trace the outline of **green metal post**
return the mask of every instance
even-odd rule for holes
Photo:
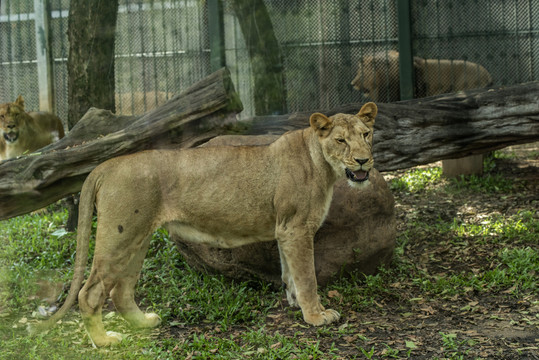
[[[226,65],[224,34],[223,8],[221,0],[208,0],[208,26],[210,49],[210,58],[211,70],[215,71]]]
[[[414,99],[414,78],[413,63],[412,42],[411,25],[410,0],[397,0],[398,26],[398,34],[399,62],[400,92],[401,100]]]

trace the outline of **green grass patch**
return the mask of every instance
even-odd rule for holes
[[[178,324],[218,323],[224,331],[233,325],[243,323],[258,323],[263,322],[268,311],[275,305],[277,295],[270,290],[270,285],[262,282],[253,283],[232,281],[221,276],[210,275],[199,272],[187,265],[176,248],[175,244],[168,240],[168,234],[163,230],[159,230],[152,239],[150,254],[146,258],[137,295],[142,299],[139,305],[151,308],[159,313],[163,320],[175,319]]]
[[[410,171],[401,176],[391,180],[390,184],[390,188],[395,191],[415,193],[426,189],[430,185],[436,183],[441,178],[442,172],[441,167],[432,167],[428,168],[415,169]]]
[[[488,174],[481,176],[474,175],[466,176],[459,176],[459,177],[450,179],[451,186],[447,189],[452,192],[469,191],[487,193],[497,193],[499,192],[506,193],[511,191],[513,187],[513,180],[498,174]]]
[[[481,242],[509,242],[513,244],[520,243],[539,244],[539,219],[536,218],[536,212],[532,211],[522,211],[511,217],[504,217],[500,215],[482,217],[478,223],[465,222],[455,219],[450,226],[445,225],[437,226],[441,228],[445,227],[449,231],[453,232],[454,236],[459,239],[466,238],[474,238]]]

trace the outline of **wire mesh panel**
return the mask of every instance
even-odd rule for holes
[[[120,0],[116,34],[116,111],[123,114],[138,114],[143,113],[163,103],[187,87],[210,73],[210,62],[207,29],[207,16],[205,7],[197,0],[148,1],[136,0]]]
[[[471,88],[484,87],[492,83],[499,85],[515,84],[536,79],[536,64],[533,59],[537,57],[537,34],[532,25],[537,22],[539,13],[539,2],[526,0],[427,1],[412,1],[413,27],[413,47],[415,55],[428,61],[430,65],[422,69],[426,74],[419,74],[435,88],[437,83],[438,92],[452,92]],[[432,95],[436,92],[427,90],[426,95]]]
[[[0,87],[0,103],[13,102],[19,94],[24,96],[26,108],[29,110],[38,110],[39,106],[39,96],[37,88],[36,48],[35,37],[35,27],[33,9],[33,1],[2,0],[0,3],[0,77],[2,84]]]
[[[310,1],[298,1],[274,0],[265,2],[271,15],[275,31],[283,50],[286,74],[289,111],[298,111],[319,108],[330,108],[346,103],[361,101],[364,95],[354,89],[351,83],[359,72],[361,80],[365,82],[365,70],[359,66],[360,60],[367,56],[374,56],[397,47],[397,30],[394,0],[350,1],[330,1],[326,0]],[[384,64],[384,73],[389,73],[389,64]],[[378,80],[388,83],[390,79],[386,76]]]
[[[252,69],[248,52],[242,32],[235,13],[232,9],[230,2],[224,2],[223,13],[224,19],[224,41],[226,64],[230,71],[232,80],[239,95],[244,108],[239,118],[251,117],[255,115],[255,111],[253,90],[254,84],[251,73]]]
[[[384,102],[400,101],[399,52],[399,32],[397,0],[264,0],[282,56],[288,112],[335,107],[346,103],[372,100]],[[510,85],[538,79],[539,33],[536,29],[539,22],[539,1],[530,0],[410,0],[414,85],[415,97],[490,85]],[[116,100],[118,113],[138,114],[152,109],[211,72],[207,2],[198,0],[120,0],[116,38]],[[28,109],[37,110],[38,102],[35,31],[33,0],[1,0],[0,5],[0,78],[3,84],[0,88],[0,103],[12,101],[21,93],[25,98]],[[224,1],[224,42],[226,62],[245,108],[243,116],[254,116],[254,94],[253,69],[238,18],[232,9],[231,2]],[[61,119],[67,115],[67,59],[69,51],[67,32],[69,0],[48,0],[51,9],[50,26],[53,58],[56,110]]]

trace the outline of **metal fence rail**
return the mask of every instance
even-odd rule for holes
[[[288,112],[325,108],[371,99],[384,102],[396,101],[405,96],[400,90],[408,86],[416,97],[480,86],[489,80],[496,85],[509,85],[538,79],[539,43],[539,2],[532,0],[410,0],[399,3],[395,0],[265,0],[282,53]],[[126,114],[142,113],[160,104],[212,71],[210,52],[212,35],[209,27],[208,1],[190,0],[120,0],[116,39],[116,111]],[[35,17],[33,0],[1,0],[0,12],[0,103],[12,101],[20,94],[24,96],[29,109],[38,109]],[[224,1],[221,14],[224,26],[223,43],[225,60],[245,107],[243,116],[254,116],[252,66],[238,20],[229,2]],[[64,119],[67,113],[67,21],[69,0],[48,0],[50,7],[50,21],[56,112]],[[410,16],[406,18],[411,41],[403,43],[403,4],[407,4]]]

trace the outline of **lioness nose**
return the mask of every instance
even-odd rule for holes
[[[368,162],[368,159],[355,159],[355,161],[361,165],[366,164],[364,163]]]

